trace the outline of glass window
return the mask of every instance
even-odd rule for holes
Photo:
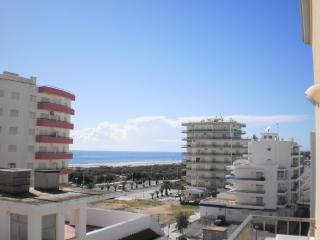
[[[50,215],[44,216],[42,218],[42,240],[56,240],[56,215],[54,214]]]
[[[11,99],[15,100],[19,100],[20,96],[20,93],[18,92],[12,92],[11,95]]]
[[[8,152],[16,152],[17,150],[17,146],[15,145],[8,145]]]
[[[14,135],[18,134],[18,128],[16,127],[10,127],[9,129],[9,133],[10,135]]]
[[[10,117],[18,117],[19,115],[19,110],[15,109],[11,109],[10,112]]]
[[[30,101],[32,102],[36,102],[36,96],[34,95],[30,95]]]
[[[28,238],[28,230],[27,232],[28,226],[28,220],[27,216],[20,215],[16,214],[10,214],[10,240],[27,240]]]

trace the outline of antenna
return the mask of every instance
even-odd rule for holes
[[[279,123],[276,123],[277,133],[279,137]]]

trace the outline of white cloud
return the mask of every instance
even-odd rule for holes
[[[207,118],[211,118],[216,116],[198,116],[174,118],[168,118],[164,116],[142,116],[135,118],[126,120],[126,121],[117,123],[105,122],[100,123],[96,126],[91,128],[77,129],[72,132],[72,136],[74,139],[74,144],[72,148],[82,150],[110,150],[119,151],[123,150],[142,151],[179,151],[182,144],[181,140],[182,136],[181,131],[181,122],[195,121]],[[303,115],[231,115],[224,118],[229,118],[246,123],[251,132],[255,130],[252,128],[263,127],[278,123],[284,123],[302,121],[308,118]]]

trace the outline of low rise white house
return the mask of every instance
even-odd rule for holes
[[[29,193],[21,194],[12,194],[0,193],[0,240],[63,240],[67,239],[71,240],[93,240],[144,239],[148,240],[159,239],[163,236],[163,232],[155,219],[148,215],[138,214],[120,211],[87,208],[87,203],[103,200],[104,196],[100,193],[94,193],[65,188],[63,190],[54,193],[42,192],[32,189],[31,188]]]
[[[216,198],[208,199],[201,201],[200,206],[201,216],[214,217],[221,215],[225,216],[227,221],[242,222],[246,216],[250,214],[278,215],[283,216],[292,216],[297,206],[300,195],[300,175],[302,167],[299,146],[294,140],[285,141],[279,138],[278,133],[262,133],[260,140],[254,139],[248,144],[248,158],[235,161],[230,168],[233,174],[225,176],[229,183],[226,187],[230,189],[225,192],[218,194]]]

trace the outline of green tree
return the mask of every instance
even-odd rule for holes
[[[165,195],[168,196],[168,190],[172,189],[171,188],[171,183],[170,182],[165,180],[165,182],[164,180],[161,186],[161,188],[162,186],[165,192]]]
[[[176,229],[179,230],[180,233],[183,234],[183,229],[187,228],[189,224],[189,217],[186,213],[182,212],[179,212],[176,216],[176,220],[177,224],[176,225]]]

